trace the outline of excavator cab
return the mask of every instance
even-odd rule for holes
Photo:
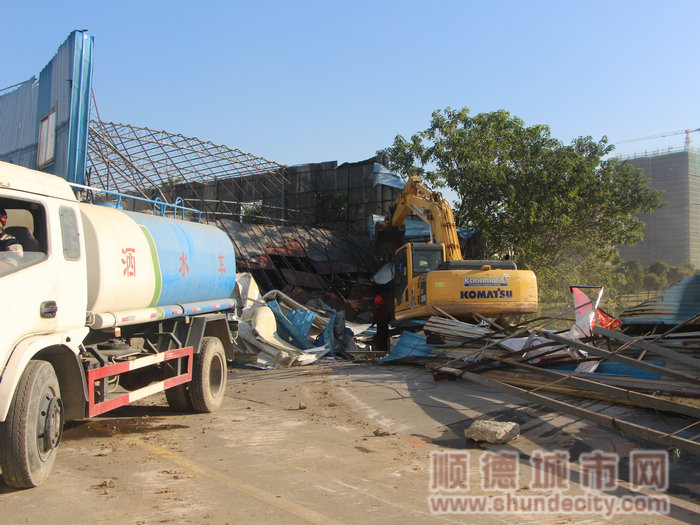
[[[445,261],[445,249],[443,244],[423,243],[408,243],[397,250],[394,262],[394,283],[395,315],[416,306],[415,293],[419,281],[424,282],[427,274],[438,269]]]
[[[438,269],[445,259],[444,250],[444,245],[440,245],[421,243],[415,243],[410,245],[412,249],[412,254],[413,272],[414,276],[433,271]]]

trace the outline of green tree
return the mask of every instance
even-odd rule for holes
[[[568,146],[551,137],[547,125],[525,126],[523,121],[503,110],[470,116],[468,108],[457,110],[447,109],[433,113],[429,128],[412,136],[409,140],[397,135],[392,146],[383,151],[388,154],[390,168],[406,175],[419,175],[435,187],[447,186],[458,194],[454,212],[458,225],[482,231],[489,254],[512,253],[520,267],[533,269],[538,275],[541,295],[567,293],[559,289],[565,281],[572,284],[595,274],[602,281],[613,282],[620,277],[610,265],[621,262],[616,246],[633,244],[642,239],[643,222],[634,216],[641,212],[651,212],[662,204],[662,193],[652,189],[642,171],[634,168],[630,163],[607,157],[614,149],[604,136],[598,143],[590,137],[579,137]]]
[[[681,266],[676,266],[670,267],[667,276],[667,281],[670,286],[690,276],[695,274],[695,267],[689,263]]]
[[[668,276],[671,266],[663,261],[657,261],[648,267],[648,273],[656,275],[658,280],[658,289],[664,289],[668,287]]]
[[[643,285],[645,290],[650,291],[655,291],[660,289],[660,284],[658,275],[654,273],[647,273],[643,280]]]
[[[644,270],[643,266],[639,260],[632,260],[623,262],[618,268],[618,272],[624,276],[624,290],[628,293],[634,293],[642,290],[643,286]]]
[[[260,224],[264,223],[263,208],[263,202],[261,201],[251,203],[241,203],[241,211],[240,222],[246,224]]]

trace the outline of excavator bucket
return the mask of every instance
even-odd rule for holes
[[[384,221],[375,225],[375,241],[374,250],[375,260],[382,263],[393,262],[395,251],[405,243],[405,225],[396,226],[392,226],[390,222]]]

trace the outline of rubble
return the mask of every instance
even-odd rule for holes
[[[698,334],[690,330],[685,331],[685,352],[676,337],[670,345],[667,337],[675,333],[681,325],[691,327],[700,318],[697,314],[663,333],[632,336],[623,333],[624,324],[599,309],[602,288],[594,301],[581,292],[581,287],[573,287],[575,308],[556,319],[575,312],[575,319],[570,329],[561,331],[547,329],[548,318],[535,320],[524,325],[500,329],[493,323],[474,326],[454,320],[429,319],[425,326],[426,338],[443,344],[433,344],[427,368],[432,371],[436,380],[446,378],[462,378],[495,388],[549,408],[586,419],[662,445],[695,454],[700,453],[698,426],[700,422],[700,361],[691,351]],[[588,410],[580,401],[591,399],[616,404],[625,404],[692,418],[690,424],[671,433]],[[428,358],[428,344],[423,350],[422,360]]]
[[[371,342],[374,332],[368,326],[346,322],[344,314],[317,298],[302,304],[276,289],[261,296],[251,276],[241,275],[236,359],[264,369],[311,364],[323,359],[371,360],[377,363],[401,363],[422,365],[432,372],[435,380],[462,378],[492,387],[535,403],[589,420],[668,447],[700,455],[698,427],[700,423],[700,359],[696,357],[699,335],[693,328],[700,318],[697,314],[662,333],[625,334],[625,324],[601,310],[602,287],[571,287],[575,307],[555,317],[534,319],[515,325],[475,316],[478,324],[459,321],[439,311],[428,319],[393,328],[389,354],[379,355],[372,351]],[[692,418],[694,422],[672,434],[585,409],[580,400],[593,400],[644,408]],[[520,431],[513,426],[503,427],[502,422],[481,422],[466,435],[471,439],[496,443],[514,439]],[[554,322],[560,322],[573,314],[571,326],[563,330],[550,329]],[[598,297],[588,298],[592,288]]]
[[[347,324],[343,312],[338,312],[322,302],[316,301],[314,305],[305,306],[278,290],[273,290],[261,296],[258,287],[250,274],[242,273],[237,275],[236,291],[234,295],[240,306],[237,312],[237,328],[235,361],[261,368],[280,368],[311,364],[326,356],[338,355],[345,352],[357,354],[359,350],[353,338],[354,332]],[[363,325],[353,325],[357,331]]]

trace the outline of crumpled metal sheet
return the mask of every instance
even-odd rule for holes
[[[665,291],[658,296],[626,310],[619,316],[624,324],[660,324],[673,325],[682,323],[700,314],[700,274],[696,274],[681,281]],[[700,320],[696,320],[695,324],[700,324]]]

